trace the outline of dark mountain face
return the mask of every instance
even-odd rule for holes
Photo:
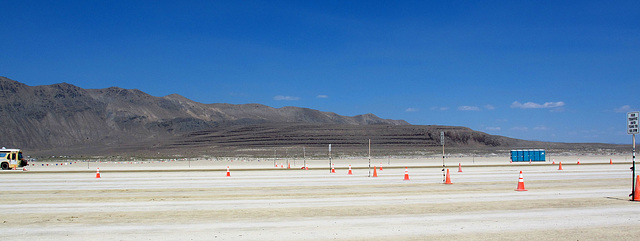
[[[115,156],[138,155],[192,155],[196,154],[232,156],[237,155],[263,156],[270,155],[277,149],[299,149],[304,146],[310,155],[325,155],[328,143],[344,154],[362,155],[370,138],[377,151],[400,154],[440,153],[440,131],[445,132],[446,147],[466,151],[503,151],[510,148],[545,148],[571,150],[621,150],[628,147],[621,145],[550,143],[527,141],[491,135],[464,127],[438,126],[415,126],[401,120],[382,119],[372,114],[366,114],[351,117],[299,107],[274,108],[258,104],[202,104],[175,94],[163,97],[154,97],[138,90],[130,90],[114,87],[103,89],[83,89],[66,83],[43,86],[29,86],[0,76],[0,146],[25,149],[28,153],[40,155],[106,155]]]
[[[232,126],[269,123],[301,123],[359,125],[383,124],[388,125],[409,125],[406,121],[382,119],[372,114],[350,117],[304,108],[294,107],[274,108],[258,104],[233,105],[229,104],[204,104],[192,101],[176,94],[163,97],[154,97],[138,90],[130,90],[114,87],[103,89],[84,89],[65,83],[43,86],[29,86],[0,76],[0,120],[3,125],[0,129],[0,142],[2,146],[32,149],[46,149],[89,146],[109,146],[116,147],[139,142],[154,142],[154,140],[172,138],[197,131],[225,129]]]

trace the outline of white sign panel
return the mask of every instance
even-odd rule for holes
[[[639,120],[640,112],[628,112],[627,115],[627,126],[628,128],[627,133],[630,134],[639,134]]]

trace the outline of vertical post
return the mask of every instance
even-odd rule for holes
[[[306,151],[304,145],[303,147],[303,156],[304,168],[308,167],[306,165]]]
[[[368,154],[369,168],[368,166],[369,177],[371,177],[371,141],[369,138],[368,149]]]
[[[440,136],[441,136],[442,152],[442,160],[443,166],[442,170],[443,174],[443,184],[445,181],[445,160],[444,143],[444,132],[441,131]]]
[[[633,156],[632,176],[632,190],[631,194],[632,200],[635,195],[635,186],[636,182],[635,180],[636,176],[635,171],[636,167],[635,163],[636,153],[636,143],[635,134],[633,134],[633,147],[632,152]]]
[[[274,167],[277,167],[277,162],[276,164],[277,158],[277,149],[274,149]]]
[[[329,159],[330,163],[328,164],[330,164],[329,169],[330,174],[331,172],[332,167],[332,163],[331,148],[331,144],[329,144]]]

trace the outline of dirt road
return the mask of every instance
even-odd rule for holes
[[[627,197],[631,189],[629,164],[610,164],[606,163],[586,165],[565,165],[561,172],[556,165],[489,165],[475,166],[464,161],[463,172],[458,172],[457,164],[450,166],[452,185],[443,185],[441,168],[408,168],[410,181],[403,181],[405,167],[414,164],[395,159],[393,165],[377,172],[378,177],[369,177],[369,169],[354,168],[352,176],[342,166],[333,175],[325,169],[268,169],[261,165],[242,165],[240,170],[231,168],[231,177],[226,177],[226,171],[163,171],[164,167],[152,166],[136,166],[137,172],[122,172],[117,168],[102,167],[101,179],[95,179],[95,172],[0,172],[0,210],[0,228],[3,240],[432,240],[436,239],[477,240],[495,239],[516,240],[636,240],[640,238],[640,202],[630,202]],[[523,171],[527,192],[516,192],[519,171]]]

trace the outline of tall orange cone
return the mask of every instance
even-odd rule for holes
[[[352,175],[353,173],[352,172],[351,165],[349,165],[348,175]]]
[[[559,166],[558,170],[563,170],[562,166],[562,162],[559,162]]]
[[[445,184],[453,184],[451,181],[449,171],[449,170],[447,167],[446,178],[444,185]]]
[[[373,177],[378,177],[376,169],[376,166],[374,166],[373,175]]]
[[[404,181],[408,181],[410,180],[409,177],[408,171],[408,167],[406,167],[404,177]]]
[[[99,170],[99,168],[97,168],[96,177],[97,178],[101,178]]]
[[[459,168],[458,172],[462,172],[461,165],[459,162]]]
[[[334,165],[332,163],[331,166],[331,173],[335,173]]]
[[[516,191],[527,191],[524,186],[524,183],[522,171],[520,171],[518,183]]]
[[[632,201],[640,201],[640,176],[639,174],[636,178],[636,183],[635,187],[634,194]]]
[[[612,159],[610,159],[610,164],[613,164]]]
[[[229,177],[230,177],[230,173],[229,166],[227,166],[227,171],[226,176]]]
[[[290,168],[290,163],[288,163],[288,167],[286,168],[290,169],[291,167]]]

